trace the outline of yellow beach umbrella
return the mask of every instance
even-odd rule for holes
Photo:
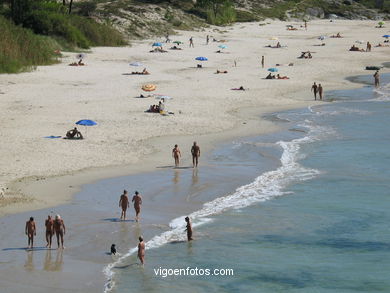
[[[142,86],[142,90],[147,91],[147,92],[154,91],[156,89],[156,85],[152,84],[146,84]]]

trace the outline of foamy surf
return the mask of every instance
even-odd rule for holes
[[[192,220],[194,228],[211,221],[210,216],[218,214],[228,210],[237,209],[241,209],[256,203],[265,201],[280,196],[287,194],[284,190],[288,185],[294,182],[312,179],[320,173],[318,170],[303,167],[297,162],[304,157],[299,151],[301,145],[315,141],[323,137],[325,133],[331,133],[328,128],[311,125],[311,121],[304,121],[307,123],[303,126],[310,130],[308,136],[290,141],[280,141],[276,143],[284,150],[281,157],[281,166],[275,170],[266,172],[259,176],[251,183],[237,188],[235,192],[226,196],[217,198],[203,205],[203,208],[188,215]],[[184,232],[185,226],[184,215],[172,220],[170,223],[171,230],[167,231],[155,236],[146,243],[146,250],[160,247],[172,241],[186,241],[186,236]],[[127,258],[137,252],[137,248],[133,248],[114,262],[107,265],[103,271],[107,279],[104,290],[105,293],[111,292],[115,285],[115,268],[123,265]]]

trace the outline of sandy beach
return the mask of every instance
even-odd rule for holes
[[[353,43],[364,49],[367,41],[374,45],[384,40],[381,36],[389,29],[376,29],[374,21],[319,20],[310,22],[307,32],[299,23],[290,23],[298,27],[296,31],[286,31],[287,22],[267,21],[266,26],[255,23],[237,24],[231,27],[221,28],[212,27],[200,32],[180,32],[171,39],[183,41],[182,50],[170,50],[166,53],[150,53],[152,43],[163,39],[137,41],[132,47],[114,48],[93,48],[84,60],[87,66],[79,67],[66,66],[75,60],[75,53],[65,53],[60,64],[38,68],[33,72],[0,76],[1,134],[4,139],[0,141],[1,165],[0,186],[4,194],[0,199],[0,214],[4,230],[11,222],[7,215],[51,207],[65,203],[72,203],[72,196],[86,185],[102,179],[148,172],[162,166],[172,168],[171,150],[174,144],[179,144],[183,154],[183,165],[190,165],[190,148],[193,141],[198,141],[204,154],[220,143],[238,137],[274,132],[279,126],[261,116],[267,113],[322,103],[314,100],[310,88],[314,81],[323,85],[325,92],[325,102],[331,100],[327,90],[357,87],[353,82],[344,79],[348,76],[375,73],[363,70],[370,65],[381,65],[388,57],[390,47],[372,48],[372,52],[348,52]],[[69,253],[66,268],[77,267],[76,272],[68,271],[64,279],[73,280],[75,289],[85,280],[77,279],[77,272],[89,270],[92,279],[108,259],[91,257],[92,261],[74,260],[76,255],[88,254],[89,250],[82,245],[90,245],[89,240],[73,234],[68,241],[75,241],[80,249]],[[152,83],[158,87],[153,93],[173,97],[166,104],[166,110],[175,114],[165,116],[155,113],[145,113],[149,106],[159,102],[153,97],[140,99],[141,85]],[[97,122],[97,127],[78,127],[86,139],[80,141],[43,138],[47,136],[63,136],[79,119],[91,119]],[[29,278],[38,278],[37,272],[8,267],[4,280],[8,280],[7,286],[12,293],[13,273],[17,272]],[[53,251],[53,256],[46,254],[43,262],[48,263],[50,276],[62,262],[62,254]],[[13,236],[11,228],[9,242],[2,240],[2,247],[19,249],[23,235]],[[291,77],[287,80],[265,80],[269,67],[277,67],[281,75]],[[132,71],[141,71],[144,67],[132,67],[128,64],[135,61],[142,62],[151,75],[127,75]],[[51,283],[60,292],[71,292],[73,288],[58,279]],[[85,292],[94,292],[104,284],[103,279],[87,288]],[[168,208],[158,220],[167,224],[171,218]],[[298,59],[302,51],[312,51],[313,59]],[[198,55],[208,57],[202,68],[196,68]],[[318,37],[334,35],[339,32],[344,38],[325,38],[323,47]],[[225,42],[205,42],[207,34]],[[188,48],[188,38],[194,37],[195,48]],[[216,53],[220,44],[228,46],[222,53]],[[279,40],[283,48],[268,48],[267,45],[275,46]],[[217,69],[228,70],[228,74],[215,74]],[[177,205],[178,210],[185,211],[185,202]],[[265,67],[261,68],[261,55],[265,55]],[[98,217],[108,217],[109,211],[103,211]],[[230,90],[241,86],[248,90],[242,91]],[[145,225],[156,223],[155,219],[149,219]],[[151,227],[151,235],[161,228]],[[77,226],[78,219],[72,219],[72,225]],[[33,261],[27,257],[26,268]],[[128,233],[136,233],[134,226]],[[164,50],[173,46],[164,44]],[[65,212],[72,211],[71,205]],[[360,39],[364,44],[355,43]],[[97,227],[96,236],[101,231]]]
[[[170,151],[174,143],[179,143],[183,150],[188,150],[192,140],[202,140],[203,135],[210,134],[201,142],[203,149],[211,147],[214,140],[224,140],[237,134],[242,135],[272,131],[272,124],[258,118],[264,112],[309,105],[313,100],[310,90],[313,80],[322,83],[326,94],[327,89],[347,88],[354,86],[343,77],[364,73],[366,65],[379,65],[386,60],[389,47],[373,48],[371,52],[348,52],[349,47],[358,40],[369,41],[374,45],[381,41],[386,28],[376,29],[373,21],[311,21],[307,31],[299,27],[301,23],[292,23],[299,29],[295,31],[286,31],[286,23],[270,21],[265,26],[258,23],[237,24],[232,27],[207,29],[201,32],[180,32],[171,39],[183,41],[182,50],[165,53],[148,53],[154,40],[137,41],[132,47],[114,48],[95,48],[87,56],[84,67],[66,66],[75,60],[75,53],[65,53],[62,63],[53,66],[39,67],[36,71],[14,75],[2,75],[0,79],[1,93],[2,123],[0,149],[2,155],[0,184],[5,191],[0,214],[54,205],[69,199],[74,190],[56,188],[56,197],[51,196],[52,192],[42,192],[41,186],[45,186],[48,178],[55,177],[54,182],[58,187],[58,176],[68,175],[72,187],[101,178],[153,169],[157,162],[171,163]],[[176,114],[165,116],[143,112],[152,104],[158,104],[155,98],[136,99],[142,93],[141,86],[151,82],[158,87],[154,93],[172,96],[165,109]],[[80,127],[86,138],[83,142],[43,138],[52,135],[63,136],[79,119],[93,119],[99,124],[87,129]],[[289,76],[291,80],[264,80],[268,69],[278,64],[294,63],[294,66],[279,66],[279,74]],[[141,61],[152,75],[123,75],[143,68],[129,66],[132,61]],[[226,40],[227,47],[221,54],[215,53],[221,43],[215,42],[205,45],[205,38],[208,33],[218,40]],[[344,38],[329,38],[325,40],[326,46],[316,46],[323,42],[317,39],[321,35],[331,36],[339,32]],[[313,59],[297,59],[301,51],[313,51]],[[203,63],[204,68],[198,70],[196,56],[205,56],[210,60]],[[277,49],[264,47],[278,43],[272,37],[278,37],[283,48]],[[25,183],[38,182],[39,188],[24,189]],[[194,36],[195,48],[188,48],[188,38]],[[265,69],[260,68],[261,55],[265,55]],[[229,90],[240,86],[247,88],[245,92]],[[218,70],[227,70],[228,74],[213,74]]]

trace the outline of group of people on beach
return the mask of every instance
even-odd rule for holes
[[[48,217],[45,221],[45,235],[47,244],[46,245],[47,248],[51,249],[52,243],[52,238],[54,234],[56,235],[58,248],[60,248],[60,243],[62,248],[64,248],[64,236],[66,232],[64,221],[61,219],[60,215],[56,215],[54,221],[49,214]],[[29,217],[31,218],[26,222],[25,229],[25,233],[28,238],[28,249],[33,249],[34,245],[34,237],[36,236],[37,232],[36,224],[33,217]]]
[[[192,158],[193,168],[197,167],[200,155],[200,148],[196,141],[194,142],[191,148],[191,152]],[[178,167],[180,163],[181,152],[177,144],[176,143],[172,151],[172,156],[174,159],[175,163],[175,167]]]
[[[314,95],[314,99],[317,100],[317,93],[319,96],[319,100],[322,100],[323,98],[323,88],[321,84],[319,84],[317,85],[315,81],[311,88],[311,92],[312,91]]]

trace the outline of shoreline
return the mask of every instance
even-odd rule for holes
[[[170,150],[173,143],[178,143],[185,155],[182,160],[188,160],[189,156],[185,148],[189,148],[193,140],[197,140],[201,147],[203,154],[214,148],[216,144],[237,137],[256,135],[279,130],[275,124],[263,118],[264,114],[291,109],[295,109],[321,103],[312,100],[311,95],[308,89],[303,90],[286,87],[282,91],[278,90],[275,96],[289,103],[284,105],[279,102],[266,101],[262,107],[257,101],[257,106],[239,105],[243,107],[228,109],[224,114],[234,118],[234,125],[223,130],[199,135],[177,134],[162,136],[156,136],[139,140],[140,147],[146,147],[150,153],[145,155],[141,153],[134,163],[118,164],[96,167],[90,166],[76,171],[71,171],[52,176],[27,176],[13,180],[8,185],[6,200],[9,195],[17,195],[16,199],[20,202],[0,207],[0,217],[11,214],[29,210],[34,210],[69,202],[84,184],[95,182],[101,179],[146,172],[155,170],[156,165],[170,163]],[[336,76],[327,71],[323,79],[334,90],[356,88],[356,84],[347,79],[348,75],[340,74]],[[274,27],[285,23],[283,22],[272,22],[266,27],[272,31]],[[342,21],[348,31],[353,22]],[[133,47],[139,48],[145,45],[146,41],[137,43]],[[228,30],[239,30],[239,26],[245,24],[238,24]],[[254,23],[246,25],[249,29],[257,24]],[[316,21],[314,25],[321,25],[324,21]],[[62,67],[68,58],[64,58],[64,62],[56,67]],[[358,75],[358,71],[354,70],[351,76]],[[200,127],[197,131],[205,132]],[[55,189],[56,197],[52,196]],[[362,21],[356,23],[370,23]],[[168,149],[165,154],[163,149]],[[179,35],[187,33],[179,32]],[[325,89],[325,94],[329,90]]]

